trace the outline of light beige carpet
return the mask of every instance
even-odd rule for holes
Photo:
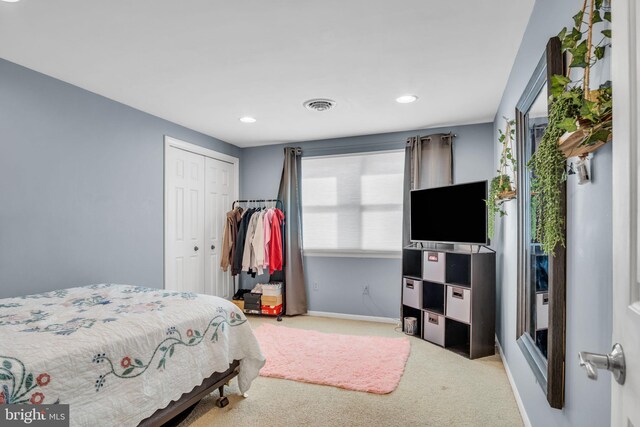
[[[372,426],[522,426],[521,418],[503,366],[498,355],[472,361],[417,338],[411,338],[411,353],[398,388],[390,394],[381,395],[352,391],[326,386],[271,378],[259,377],[253,382],[247,398],[240,397],[235,378],[225,391],[231,403],[225,408],[215,407],[216,391],[202,401],[180,427],[221,426]],[[304,316],[283,319],[281,325],[333,333],[360,335],[404,336],[394,329],[394,325],[377,323]],[[276,323],[275,319],[249,316],[253,328],[264,322]]]

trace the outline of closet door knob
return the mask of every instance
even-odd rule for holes
[[[199,249],[196,245],[194,248],[194,251],[198,251]]]
[[[215,250],[215,245],[211,245],[211,250]]]

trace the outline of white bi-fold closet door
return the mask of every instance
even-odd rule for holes
[[[229,209],[236,193],[236,163],[215,158],[200,153],[206,150],[192,148],[198,152],[189,151],[190,145],[170,143],[166,145],[165,160],[165,289],[194,292],[218,296],[229,299],[232,295],[233,284],[229,273],[222,272],[220,268],[220,258],[226,213]]]

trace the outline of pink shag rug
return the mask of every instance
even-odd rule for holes
[[[402,376],[410,351],[410,344],[407,337],[393,338],[374,336],[358,336],[322,333],[317,331],[262,324],[254,331],[267,362],[260,372],[262,376],[288,379],[304,382],[329,385],[346,389],[381,394],[388,394],[396,389]]]

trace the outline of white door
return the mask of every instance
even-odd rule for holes
[[[165,171],[167,204],[166,205],[166,232],[165,289],[204,293],[204,223],[205,197],[204,193],[205,185],[204,157],[187,151],[172,147],[168,147],[166,154],[167,158],[167,170]]]
[[[640,7],[635,0],[617,0],[612,2],[613,27],[612,54],[614,122],[613,163],[613,285],[613,342],[622,344],[626,363],[626,377],[624,385],[612,380],[612,427],[640,427],[640,254],[638,228],[640,217],[638,211],[639,190],[638,179],[639,156],[638,143],[638,128],[640,121],[638,106],[640,102],[638,88],[640,84],[639,72],[640,42],[637,25],[640,20]]]
[[[226,212],[230,210],[233,200],[232,191],[234,187],[233,178],[233,164],[207,157],[205,161],[205,250],[205,293],[230,299],[233,287],[230,274],[222,271],[220,267],[220,260],[222,245],[222,240],[226,218]]]

